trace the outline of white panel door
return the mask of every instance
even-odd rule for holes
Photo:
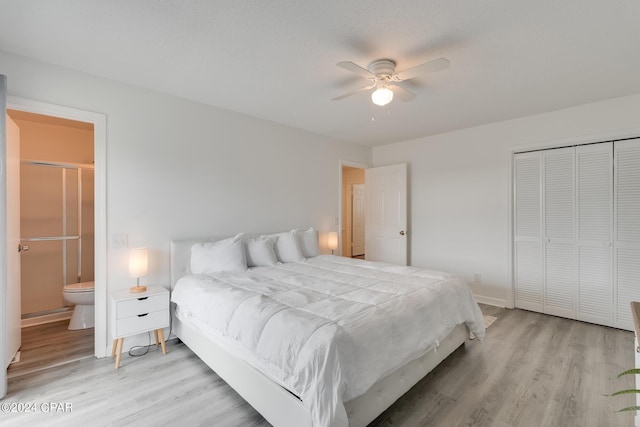
[[[575,149],[572,147],[560,149],[542,151],[543,165],[543,208],[544,294],[544,313],[571,318],[575,318],[576,282],[575,278],[574,197],[574,167]]]
[[[360,256],[365,254],[365,184],[353,184],[352,201],[352,248],[351,252],[352,256]]]
[[[371,168],[365,170],[365,259],[373,261],[380,261],[403,265],[407,265],[407,164],[399,164],[385,167]]]
[[[7,295],[6,318],[7,325],[6,346],[6,366],[13,359],[21,344],[21,301],[20,254],[18,250],[20,243],[20,131],[17,125],[10,117],[6,116],[6,162],[7,232]]]
[[[7,387],[7,375],[5,359],[6,357],[6,345],[7,325],[6,321],[7,295],[7,276],[6,272],[7,258],[6,217],[7,210],[6,201],[6,162],[6,76],[0,74],[0,356],[3,360],[2,368],[0,368],[0,399],[6,395]]]
[[[615,218],[614,251],[614,274],[616,286],[616,294],[614,326],[630,330],[634,328],[630,307],[630,301],[640,301],[640,138],[614,142],[615,175],[614,180]]]
[[[542,249],[541,180],[541,152],[515,154],[514,162],[514,257],[515,307],[542,312],[543,308],[543,282],[544,278]]]
[[[613,324],[613,309],[614,295],[612,261],[613,251],[612,233],[613,229],[613,178],[612,143],[603,143],[576,147],[576,172],[577,254],[578,290],[577,319],[610,326]]]

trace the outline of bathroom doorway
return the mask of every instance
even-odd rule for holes
[[[21,232],[20,259],[21,330],[22,344],[15,362],[9,369],[9,376],[40,369],[94,355],[93,304],[93,288],[90,293],[91,322],[70,328],[70,321],[75,312],[74,300],[68,297],[67,287],[79,283],[94,283],[94,124],[14,110],[7,110],[9,117],[18,125],[20,136],[20,225]]]
[[[365,259],[365,207],[364,203],[365,195],[365,176],[363,168],[343,165],[342,168],[342,237],[342,255],[348,257]]]

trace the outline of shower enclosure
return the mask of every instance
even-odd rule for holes
[[[68,310],[62,293],[64,286],[68,284],[94,280],[94,176],[93,165],[32,161],[26,161],[21,164],[21,242],[23,250],[21,260],[22,317],[27,318]]]

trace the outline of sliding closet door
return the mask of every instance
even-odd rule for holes
[[[630,301],[640,301],[640,138],[624,141],[618,141],[614,143],[615,169],[614,191],[615,197],[615,237],[614,241],[615,259],[614,271],[617,285],[614,326],[625,329],[633,330],[633,322],[630,309]]]
[[[575,148],[566,148],[543,151],[543,223],[544,235],[543,239],[544,279],[544,313],[571,318],[575,318],[576,283],[575,270],[575,252],[574,177],[575,173],[574,160]]]
[[[613,325],[613,309],[614,295],[612,261],[613,251],[613,182],[612,143],[602,143],[576,147],[576,172],[577,250],[578,294],[576,319],[606,325]]]
[[[515,190],[514,199],[514,258],[515,306],[519,308],[543,312],[543,274],[541,207],[541,152],[515,154],[514,160],[514,186]]]

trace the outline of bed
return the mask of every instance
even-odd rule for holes
[[[244,272],[225,272],[209,274],[191,274],[191,250],[194,245],[217,239],[191,239],[171,242],[171,261],[173,331],[196,354],[275,427],[327,427],[366,426],[464,342],[472,331],[480,340],[484,335],[484,324],[481,312],[465,282],[450,274],[415,268],[325,255],[314,256],[300,261],[251,268]]]

